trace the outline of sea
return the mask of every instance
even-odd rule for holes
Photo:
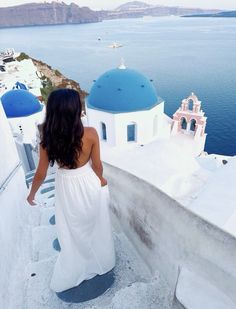
[[[167,17],[153,17],[113,20],[87,24],[70,25],[10,28],[0,29],[0,50],[13,46],[16,51],[23,51],[35,58],[42,60],[68,77],[80,82],[81,88],[89,92],[94,80],[106,71],[118,66],[123,57],[127,67],[138,70],[152,80],[159,96],[165,100],[165,111],[170,117],[181,104],[181,100],[187,97],[191,92],[195,93],[202,102],[202,107],[207,117],[207,126],[206,131],[208,135],[205,150],[209,153],[236,155],[236,18],[184,18],[171,16]],[[116,41],[123,46],[115,49],[107,47]]]

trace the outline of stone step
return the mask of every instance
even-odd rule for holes
[[[28,179],[34,177],[36,170],[37,169],[31,171],[27,173],[26,172],[25,178]]]
[[[59,299],[54,292],[50,290],[49,286],[54,264],[56,260],[57,252],[53,253],[52,250],[52,240],[55,228],[52,226],[41,226],[34,229],[34,254],[38,259],[38,260],[29,264],[27,268],[27,308],[41,309],[45,308],[49,309],[68,308],[79,308],[83,309],[91,307],[96,308],[105,308],[111,303],[113,298],[118,291],[126,287],[132,286],[135,282],[148,282],[151,278],[150,272],[131,244],[123,233],[114,233],[115,246],[117,255],[117,259],[116,266],[114,270],[114,276],[115,280],[113,285],[101,296],[88,302],[77,304],[68,304]]]
[[[53,269],[58,253],[54,243],[57,238],[55,226],[54,187],[52,175],[48,182],[44,183],[38,196],[40,203],[43,207],[39,207],[38,221],[37,226],[32,229],[32,238],[33,244],[32,261],[27,268],[27,287],[26,291],[27,309],[41,309],[45,308],[50,309],[68,308],[93,309],[159,309],[170,308],[170,299],[167,287],[159,277],[153,280],[148,268],[137,253],[133,246],[115,223],[116,230],[114,237],[116,252],[116,266],[109,278],[109,274],[97,277],[88,281],[79,289],[81,295],[78,296],[78,288],[69,292],[57,296],[49,287]],[[100,297],[78,304],[69,302],[75,302],[75,299],[80,300],[84,297],[89,298],[93,298],[99,294],[98,289],[93,290],[96,285],[92,283],[92,280],[99,281],[100,293],[101,293],[103,287],[105,292]],[[114,279],[114,283],[109,279]],[[86,288],[89,290],[86,294]]]
[[[50,207],[54,207],[55,205],[55,194],[54,190],[47,192],[43,194],[38,193],[35,198],[38,203],[40,207],[45,207],[43,208]]]
[[[33,172],[29,172],[28,175],[27,173],[25,177],[27,186],[29,187],[32,183],[35,173],[35,171],[31,171]],[[49,175],[48,175],[44,181],[43,184],[47,184],[55,182],[55,175],[54,173]]]
[[[45,198],[41,200],[41,205],[42,203],[43,207],[54,207],[55,205],[55,200],[54,196],[53,196],[49,198]]]
[[[172,299],[171,294],[167,286],[160,278],[156,278],[156,279],[148,283],[142,282],[137,282],[133,284],[118,291],[113,298],[111,303],[105,309],[131,309],[129,308],[136,309],[170,309],[172,306]]]
[[[45,186],[41,188],[40,193],[44,195],[44,194],[49,192],[54,193],[55,193],[55,186],[51,184],[49,186]]]
[[[47,225],[43,226],[40,226],[33,228],[32,233],[32,243],[33,241],[32,250],[33,250],[32,255],[32,260],[35,261],[39,261],[52,256],[57,255],[57,251],[53,249],[53,240],[57,238],[55,226],[50,225],[46,226]]]
[[[182,268],[179,276],[176,291],[176,297],[179,302],[184,308],[191,309],[198,309],[202,308],[207,309],[235,309],[235,305],[230,298],[207,280],[204,278],[184,268]]]
[[[48,207],[46,208],[44,207],[40,209],[40,225],[51,225],[49,224],[54,225],[50,223],[50,219],[54,216],[55,212],[55,207]]]
[[[39,194],[36,195],[37,199],[41,202],[39,203],[43,205],[44,202],[47,202],[47,199],[54,198],[55,196],[55,188],[51,186],[49,187],[48,187],[41,189],[41,194],[37,193]]]

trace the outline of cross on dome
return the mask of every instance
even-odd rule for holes
[[[125,62],[124,58],[122,56],[119,67],[117,68],[122,69],[126,69]]]

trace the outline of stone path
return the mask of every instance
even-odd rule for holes
[[[149,270],[125,235],[119,228],[114,231],[114,237],[116,252],[116,266],[114,270],[102,276],[97,276],[91,280],[85,281],[78,287],[58,294],[54,293],[49,287],[53,269],[60,248],[57,239],[55,226],[54,187],[54,176],[50,174],[47,178],[37,198],[41,201],[41,206],[35,211],[31,222],[33,222],[32,229],[32,258],[27,268],[26,296],[25,309],[65,309],[69,308],[92,309],[159,309],[171,308],[171,297],[168,288],[164,282],[158,275],[154,278],[151,277]],[[29,184],[32,180],[32,175],[27,179]]]

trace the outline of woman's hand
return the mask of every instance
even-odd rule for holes
[[[106,179],[102,177],[101,182],[101,186],[103,187],[107,185],[107,180]]]
[[[32,206],[35,206],[37,204],[33,201],[35,200],[35,196],[34,196],[30,194],[27,198],[28,203]]]
[[[34,202],[36,193],[43,182],[46,176],[48,167],[49,166],[49,162],[46,150],[40,145],[40,157],[38,167],[34,176],[30,192],[27,198],[28,203],[32,206],[34,206],[38,204]]]

